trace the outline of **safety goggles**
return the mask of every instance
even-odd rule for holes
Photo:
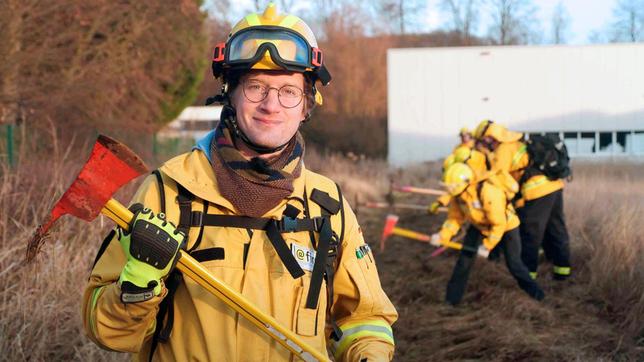
[[[215,47],[213,61],[213,69],[216,73],[223,71],[223,66],[233,69],[248,69],[261,60],[268,51],[273,62],[284,69],[291,71],[300,72],[313,71],[325,86],[330,80],[330,76],[323,64],[323,54],[319,48],[311,46],[306,39],[296,32],[282,27],[270,26],[258,26],[245,29],[238,32],[225,43],[220,43]]]

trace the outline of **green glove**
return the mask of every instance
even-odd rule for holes
[[[130,208],[135,214],[129,233],[119,228],[119,241],[127,259],[126,263],[120,275],[118,283],[121,288],[121,300],[125,303],[133,303],[148,300],[162,292],[161,279],[168,275],[175,265],[178,259],[177,255],[185,239],[185,234],[177,230],[173,224],[166,221],[163,213],[156,215],[149,209],[145,208],[140,204],[135,204]]]
[[[431,214],[437,214],[438,212],[438,210],[441,205],[438,201],[435,201],[431,203],[428,208],[428,213]]]

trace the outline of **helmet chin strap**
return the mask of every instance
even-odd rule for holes
[[[238,125],[236,117],[236,111],[233,106],[229,104],[224,104],[221,115],[221,119],[232,132],[234,138],[242,141],[248,147],[252,150],[260,154],[269,154],[277,152],[285,148],[290,142],[292,138],[282,145],[275,147],[267,147],[259,145],[250,140],[246,134],[241,129]]]

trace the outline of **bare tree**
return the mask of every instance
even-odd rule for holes
[[[489,29],[490,36],[497,44],[504,45],[535,43],[539,41],[538,24],[536,18],[536,7],[531,0],[489,0],[489,6],[492,19],[492,24]]]
[[[613,20],[611,28],[611,40],[616,42],[620,41],[637,42],[644,41],[644,0],[618,0],[616,6],[613,11]]]
[[[282,11],[287,13],[291,12],[294,4],[294,0],[280,0],[280,6]]]
[[[560,1],[554,9],[552,17],[551,22],[552,44],[562,44],[566,43],[566,38],[570,25],[570,16],[562,1]]]
[[[422,1],[414,0],[379,0],[371,3],[372,9],[375,13],[374,15],[375,25],[379,27],[374,29],[374,33],[397,33],[403,35],[417,30],[419,26],[419,16],[423,13],[426,3]]]
[[[465,44],[469,44],[473,30],[477,25],[479,13],[479,7],[481,4],[481,0],[442,0],[439,4],[440,9],[451,17],[451,29],[458,32],[462,35],[462,40]]]

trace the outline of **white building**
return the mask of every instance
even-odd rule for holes
[[[194,106],[185,108],[175,120],[171,122],[158,132],[157,136],[161,139],[191,139],[198,140],[208,132],[216,127],[219,122],[222,106]]]
[[[565,141],[571,155],[589,157],[612,156],[644,157],[644,44],[612,44],[581,46],[512,46],[394,49],[388,50],[388,106],[389,162],[398,165],[414,162],[444,158],[458,142],[458,133],[461,127],[474,128],[482,119],[491,119],[517,131],[529,133],[558,133]]]

